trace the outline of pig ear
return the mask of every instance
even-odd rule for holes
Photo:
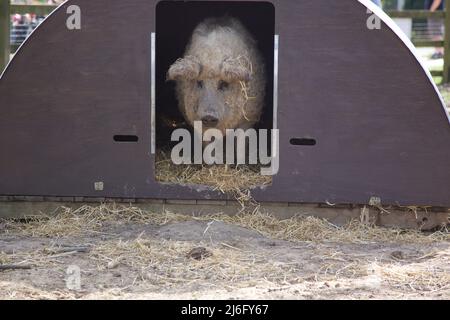
[[[200,74],[201,70],[201,66],[199,62],[195,58],[191,57],[184,57],[186,58],[179,59],[170,67],[167,76],[167,81],[180,80],[192,80],[197,78]]]
[[[241,81],[247,82],[251,80],[252,72],[251,64],[247,61],[243,61],[240,59],[227,59],[223,61],[221,67],[222,77],[228,81],[232,82],[236,80]]]

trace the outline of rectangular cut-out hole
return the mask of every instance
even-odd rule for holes
[[[158,182],[166,184],[191,185],[204,185],[215,189],[219,183],[222,189],[224,185],[235,185],[238,179],[240,188],[251,189],[271,185],[271,177],[263,178],[260,169],[267,167],[259,163],[260,158],[245,171],[242,167],[219,165],[215,166],[213,174],[207,167],[191,165],[192,161],[202,158],[203,153],[201,149],[196,159],[192,153],[195,149],[193,122],[206,117],[196,101],[206,95],[203,86],[206,80],[211,90],[210,104],[216,116],[212,121],[211,126],[230,130],[237,129],[240,123],[248,119],[248,127],[255,130],[257,138],[251,140],[257,155],[272,155],[272,142],[270,130],[275,129],[276,123],[276,72],[275,58],[278,54],[275,38],[275,7],[271,1],[166,1],[158,1],[156,8],[156,23],[155,42],[152,46],[155,55],[154,59],[150,59],[154,65],[155,100],[152,109],[154,113],[155,163],[155,176]],[[248,98],[242,87],[243,83],[239,77],[228,82],[221,67],[224,60],[220,50],[226,50],[230,60],[238,62],[245,49],[245,64],[249,62],[248,71],[256,78],[262,80],[253,84],[249,78],[248,83],[256,88],[251,92],[258,104],[251,107],[258,113],[251,122],[241,111]],[[168,82],[168,73],[172,66],[187,55],[188,50],[201,66],[200,73],[194,71],[195,79],[190,79],[189,73],[181,75],[195,85],[180,90],[178,77]],[[171,157],[173,151],[181,145],[178,141],[172,141],[172,134],[181,129],[189,134],[183,140],[188,154],[186,164],[177,165]],[[212,106],[224,105],[231,100],[243,101],[234,106],[237,112],[224,112]],[[196,40],[194,46],[191,42],[197,29],[204,35]],[[227,149],[224,145],[222,163],[227,161]],[[222,94],[221,83],[225,83],[230,89]],[[229,44],[235,42],[235,46],[219,48],[222,42]],[[180,70],[189,70],[189,65],[184,64],[193,59],[187,59]],[[181,109],[179,103],[179,97],[192,97],[184,99]],[[239,70],[245,72],[246,67],[239,62]],[[205,176],[204,181],[195,180],[196,176]],[[181,110],[186,108],[190,110],[191,117]],[[270,131],[264,137],[259,130]],[[249,151],[244,150],[248,162],[250,156]],[[177,172],[185,172],[182,178],[178,177]],[[240,174],[245,175],[242,179],[237,178]],[[222,32],[228,29],[234,32]],[[234,155],[233,160],[237,155],[233,149]],[[263,144],[261,139],[267,139]],[[209,42],[214,43],[213,48]]]
[[[317,143],[318,142],[314,139],[310,138],[293,138],[290,140],[290,144],[296,146],[315,146]]]
[[[261,112],[260,121],[252,126],[258,129],[273,129],[274,118],[273,114],[274,94],[274,67],[275,7],[270,1],[179,1],[158,1],[156,9],[156,31],[154,48],[155,52],[155,99],[154,103],[156,152],[170,150],[174,145],[171,140],[172,133],[178,129],[187,129],[192,130],[193,124],[191,119],[187,119],[180,110],[177,96],[176,81],[167,81],[168,72],[171,67],[178,59],[183,58],[193,36],[194,30],[208,19],[227,17],[237,20],[255,40],[255,49],[262,59],[262,68],[265,72],[265,85],[258,94],[264,97],[262,104],[264,108]],[[215,60],[215,54],[208,57],[211,62],[211,67],[217,68],[219,64]],[[230,49],[230,54],[234,54],[239,57],[241,49]],[[214,99],[219,103],[221,95],[214,95]],[[254,68],[257,61],[250,61]],[[191,102],[187,107],[193,109],[194,107]],[[201,92],[193,91],[193,94],[201,94]],[[226,20],[219,20],[220,23],[226,23]],[[225,114],[218,118],[226,118]],[[237,33],[236,37],[243,37]],[[226,129],[235,129],[233,126]],[[172,21],[177,21],[176,25]]]
[[[134,135],[116,135],[114,136],[114,140],[115,142],[124,143],[135,143],[139,141],[139,137]]]

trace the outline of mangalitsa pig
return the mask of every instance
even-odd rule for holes
[[[230,17],[208,18],[198,25],[193,32],[192,36],[183,56],[172,64],[167,74],[167,80],[176,82],[176,93],[180,110],[187,122],[192,126],[197,121],[202,123],[203,131],[210,128],[218,129],[225,137],[227,129],[242,129],[246,130],[255,126],[260,119],[263,108],[266,82],[264,61],[258,49],[256,41],[245,27],[237,19]]]

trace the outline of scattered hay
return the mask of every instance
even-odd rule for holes
[[[426,234],[415,230],[406,230],[391,228],[383,228],[364,224],[356,220],[344,226],[337,226],[325,220],[313,217],[299,216],[288,219],[281,220],[269,214],[263,213],[257,205],[250,210],[243,206],[242,212],[234,216],[218,214],[196,217],[175,214],[168,211],[157,213],[146,211],[131,205],[103,204],[96,206],[85,205],[77,209],[62,207],[53,216],[48,216],[29,218],[22,222],[14,220],[4,220],[5,226],[9,232],[18,231],[30,236],[39,237],[64,237],[75,236],[90,233],[101,233],[102,228],[116,224],[120,224],[132,222],[160,226],[170,223],[181,222],[193,220],[206,221],[214,220],[236,225],[256,231],[271,238],[296,242],[327,242],[363,244],[377,242],[428,243],[450,241],[450,234],[447,229],[430,234]]]
[[[156,180],[163,183],[167,183],[183,185],[202,185],[211,187],[215,191],[219,191],[225,194],[229,193],[234,194],[239,194],[244,190],[255,189],[253,188],[269,186],[272,182],[272,177],[268,176],[262,176],[260,170],[260,166],[256,166],[242,165],[238,166],[216,165],[212,166],[194,165],[175,165],[170,158],[170,154],[162,151],[157,154],[155,166]]]
[[[291,275],[289,283],[298,282],[298,278],[291,276],[296,273],[295,266],[268,261],[264,255],[250,252],[245,252],[224,247],[209,248],[210,254],[207,258],[197,260],[189,258],[186,253],[192,250],[192,244],[185,242],[143,239],[139,238],[131,241],[114,241],[102,244],[95,248],[91,254],[92,258],[97,261],[98,271],[106,270],[108,265],[112,262],[116,262],[118,266],[125,266],[134,270],[138,271],[139,277],[136,281],[166,288],[176,285],[191,286],[195,284],[202,286],[211,286],[221,288],[225,287],[232,288],[256,285],[261,279],[273,283],[281,283],[286,280],[286,274]]]
[[[49,237],[48,247],[5,253],[0,251],[0,264],[32,265],[41,275],[46,269],[48,279],[53,279],[55,274],[65,274],[66,266],[74,263],[89,271],[86,275],[86,292],[97,294],[104,291],[101,286],[108,286],[114,273],[123,275],[115,284],[118,297],[128,293],[151,292],[197,292],[201,290],[226,290],[232,293],[241,288],[261,287],[276,288],[302,288],[320,296],[325,291],[332,293],[349,288],[403,295],[424,293],[448,295],[450,288],[450,272],[448,264],[442,263],[450,258],[448,249],[442,249],[441,242],[450,240],[448,231],[443,231],[427,235],[421,232],[373,227],[355,221],[343,227],[336,226],[324,220],[302,216],[281,220],[257,210],[252,214],[240,214],[233,217],[219,214],[202,217],[192,217],[179,215],[168,212],[158,213],[149,212],[130,205],[103,204],[96,206],[83,206],[77,209],[61,208],[52,216],[3,221],[5,228],[11,235]],[[254,250],[252,246],[237,248],[231,244],[208,241],[195,242],[166,240],[142,234],[131,239],[108,238],[86,244],[90,234],[110,234],[116,225],[129,224],[163,225],[192,219],[203,221],[220,221],[248,228],[272,238],[307,243],[299,245],[305,250],[304,260],[281,259],[279,251],[264,247]],[[1,297],[12,298],[23,296],[30,298],[77,298],[72,293],[58,287],[52,293],[4,283],[6,290]],[[61,253],[61,248],[55,248],[55,238],[62,237],[79,245],[89,245],[90,249],[77,254]],[[396,249],[380,251],[375,255],[352,251],[353,245],[375,243],[379,242]],[[399,243],[424,245],[425,251],[396,251]],[[206,250],[199,261],[190,257],[190,253],[200,248]],[[437,243],[436,250],[428,253],[427,249],[431,243]]]
[[[442,261],[448,261],[450,256],[448,251],[442,251],[433,253],[434,257],[422,257],[411,261],[408,258],[406,262],[387,263],[383,264],[375,263],[372,266],[372,272],[385,281],[391,286],[403,289],[408,289],[413,291],[432,292],[450,290],[450,268],[448,264],[442,263]]]
[[[338,226],[331,223],[326,220],[308,216],[299,216],[288,219],[281,220],[269,214],[265,214],[259,210],[252,214],[240,214],[233,217],[221,215],[216,217],[210,216],[212,218],[254,230],[272,238],[290,241],[352,243],[360,244],[378,242],[402,242],[427,243],[445,241],[450,241],[450,233],[446,230],[433,233],[428,235],[416,230],[405,230],[393,228],[385,228],[364,224],[357,220],[351,222],[344,226]]]
[[[73,300],[77,298],[77,295],[71,292],[64,290],[53,290],[50,292],[44,289],[38,289],[34,286],[30,285],[25,285],[21,283],[12,282],[6,281],[0,281],[0,286],[1,296],[2,300]]]
[[[97,206],[84,205],[78,208],[60,207],[51,215],[34,216],[21,220],[8,219],[4,221],[5,227],[9,232],[16,231],[20,231],[32,237],[56,237],[54,238],[77,236],[88,233],[98,233],[107,224],[134,222],[144,224],[149,223],[155,225],[163,225],[169,222],[186,221],[189,217],[178,215],[174,215],[168,212],[162,214],[149,212],[133,206],[110,204],[102,204]]]

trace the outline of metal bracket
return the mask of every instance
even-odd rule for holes
[[[104,182],[96,182],[95,181],[94,186],[95,191],[104,191]]]
[[[371,197],[369,201],[369,205],[375,207],[381,207],[382,203],[382,199],[379,197]]]
[[[151,154],[155,156],[156,150],[156,130],[155,126],[156,120],[155,118],[156,114],[156,57],[156,34],[151,32]]]

